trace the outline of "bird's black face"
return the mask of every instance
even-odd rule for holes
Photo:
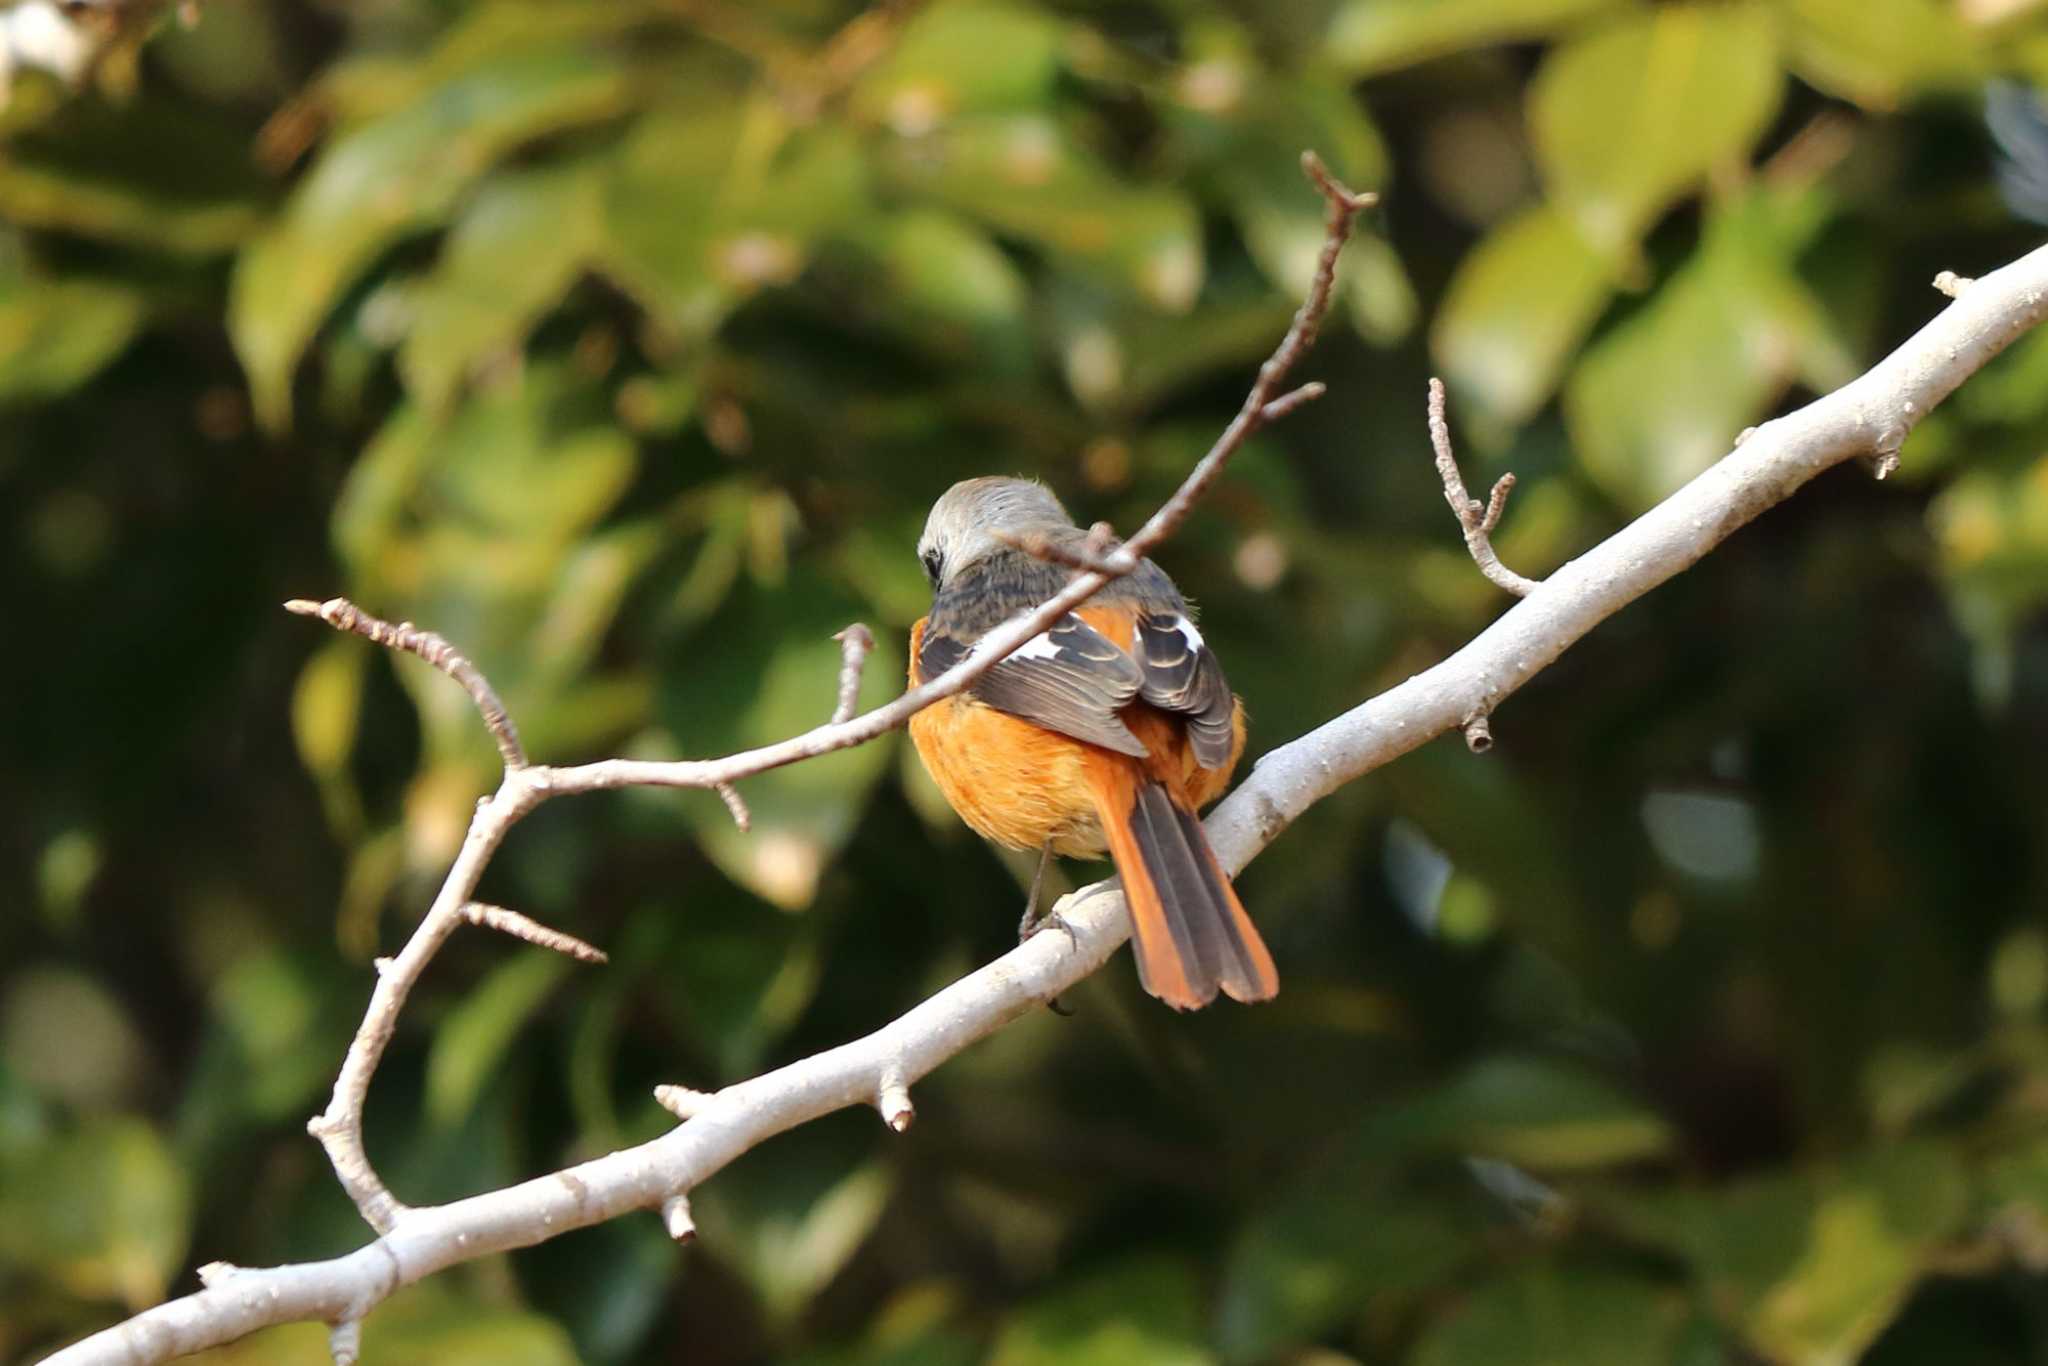
[[[929,581],[935,590],[939,585],[944,567],[943,555],[935,546],[924,550],[921,555],[921,562]]]

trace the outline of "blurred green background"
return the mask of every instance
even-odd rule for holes
[[[944,0],[865,12],[840,0],[206,0],[195,24],[129,22],[74,87],[19,63],[0,124],[0,890],[0,1358],[21,1360],[195,1284],[194,1264],[321,1258],[368,1237],[307,1135],[373,980],[429,900],[496,758],[461,692],[430,670],[281,613],[281,598],[338,594],[446,632],[497,681],[537,758],[715,754],[805,728],[831,711],[839,626],[876,628],[866,700],[891,696],[926,592],[911,547],[929,501],[959,476],[1026,471],[1127,530],[1169,491],[1239,399],[1308,277],[1322,210],[1295,167],[1304,146],[1387,198],[1345,255],[1338,312],[1307,369],[1331,394],[1253,444],[1165,555],[1249,702],[1255,755],[1443,656],[1507,605],[1469,564],[1428,459],[1422,383],[1443,373],[1472,483],[1520,474],[1501,549],[1537,575],[1597,541],[1722,453],[1740,428],[1855,374],[1937,309],[1936,270],[1976,275],[2033,246],[2048,199],[2048,5],[2020,0],[1238,0]],[[1237,1363],[2048,1363],[2048,332],[2018,345],[1916,433],[1894,482],[1844,467],[1603,628],[1500,710],[1486,758],[1448,736],[1326,801],[1241,879],[1282,967],[1279,1001],[1179,1018],[1139,994],[1126,958],[923,1084],[909,1135],[852,1112],[767,1143],[695,1195],[702,1238],[678,1250],[650,1213],[438,1276],[373,1315],[370,1363]],[[660,1132],[654,1083],[710,1088],[862,1033],[1011,944],[1023,876],[950,817],[899,736],[744,784],[757,824],[741,836],[710,793],[624,794],[553,803],[516,830],[483,892],[610,949],[597,969],[471,930],[434,964],[371,1095],[370,1151],[408,1202],[471,1194]],[[212,1361],[324,1361],[320,1328],[264,1333]]]

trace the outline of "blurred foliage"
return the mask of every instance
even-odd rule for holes
[[[1125,528],[1158,503],[1235,406],[1306,282],[1322,230],[1300,149],[1387,198],[1345,259],[1339,314],[1309,367],[1331,394],[1254,444],[1168,552],[1269,748],[1442,656],[1505,605],[1467,562],[1426,455],[1422,379],[1444,372],[1474,483],[1518,471],[1502,552],[1539,575],[1616,528],[1720,455],[1741,428],[1856,373],[1940,306],[1933,273],[1979,274],[2034,244],[2047,146],[2048,8],[2034,0],[1132,0],[940,0],[860,11],[844,0],[209,0],[190,29],[166,19],[68,86],[23,65],[0,121],[0,607],[9,629],[0,729],[0,1358],[22,1359],[194,1283],[193,1265],[323,1257],[367,1237],[306,1135],[373,977],[429,899],[496,759],[461,692],[428,669],[282,616],[280,598],[338,592],[445,632],[491,674],[539,757],[715,754],[791,732],[831,711],[840,625],[877,629],[865,701],[891,695],[925,590],[910,548],[930,499],[963,475],[1025,470]],[[368,1321],[366,1361],[806,1363],[2018,1363],[2048,1360],[2048,333],[2021,343],[1917,432],[1894,483],[1842,469],[1587,640],[1500,711],[1487,758],[1445,738],[1329,800],[1243,877],[1287,982],[1275,1005],[1175,1017],[1140,995],[1124,962],[930,1078],[907,1136],[850,1113],[771,1141],[698,1192],[699,1242],[678,1251],[649,1214],[442,1275]],[[714,1086],[857,1035],[1006,946],[1026,873],[965,833],[894,738],[747,783],[757,827],[741,836],[709,793],[628,793],[549,806],[515,832],[484,892],[607,947],[599,970],[466,931],[434,967],[374,1089],[370,1150],[408,1201],[474,1193],[660,1132],[655,1082]],[[323,1333],[300,1326],[216,1354],[223,1363],[324,1361]]]

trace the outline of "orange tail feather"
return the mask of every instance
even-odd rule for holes
[[[1219,991],[1241,1002],[1265,1001],[1278,993],[1277,972],[1270,954],[1211,850],[1191,803],[1128,758],[1104,753],[1085,766],[1113,859],[1121,875],[1132,916],[1140,980],[1146,991],[1177,1009],[1192,1010],[1210,1003]]]

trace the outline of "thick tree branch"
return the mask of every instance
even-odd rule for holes
[[[686,1192],[768,1136],[850,1104],[878,1105],[888,1119],[908,1115],[908,1087],[973,1042],[1070,987],[1106,960],[1129,933],[1122,897],[1111,884],[1097,884],[1065,897],[1058,908],[1072,935],[1041,935],[947,988],[871,1035],[709,1095],[675,1096],[688,1122],[651,1142],[508,1188],[443,1206],[404,1211],[376,1241],[342,1259],[260,1270],[218,1269],[204,1290],[145,1312],[54,1355],[50,1366],[154,1362],[232,1340],[263,1326],[300,1320],[352,1323],[397,1288],[451,1265],[641,1209],[660,1209],[676,1237],[690,1236]],[[1834,464],[1896,448],[1911,425],[2048,311],[2048,247],[1983,278],[1883,362],[1841,390],[1755,430],[1736,450],[1601,545],[1559,569],[1467,645],[1443,662],[1265,756],[1207,823],[1223,866],[1235,873],[1320,797],[1439,735],[1484,716],[1605,618],[1696,562],[1733,532]],[[514,818],[542,798],[520,773],[586,774],[583,770],[522,770],[483,808],[435,909],[377,988],[380,999],[410,954],[432,954],[435,916],[454,927],[479,869]],[[1045,625],[1035,621],[1076,590],[1071,587],[978,658],[991,662]],[[1149,544],[1186,514],[1178,495],[1120,553]],[[952,675],[848,725],[906,716]],[[726,760],[692,767],[700,785],[742,775]],[[1258,390],[1238,416],[1263,414],[1274,385]],[[755,756],[815,742],[802,736]]]

